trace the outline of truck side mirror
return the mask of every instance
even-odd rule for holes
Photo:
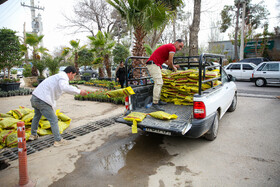
[[[229,80],[234,82],[235,80],[236,82],[236,78],[234,76],[230,75],[228,75]]]

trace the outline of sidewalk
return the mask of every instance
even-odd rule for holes
[[[37,186],[48,186],[71,171],[75,168],[75,162],[83,152],[93,150],[104,143],[111,134],[119,132],[120,128],[124,128],[123,131],[130,130],[125,126],[119,126],[116,124],[98,130],[83,136],[70,140],[70,145],[59,147],[51,147],[34,153],[27,156],[28,160],[28,168],[29,178],[32,180],[37,180]],[[70,126],[66,131],[86,124],[90,122],[97,121],[103,119],[107,119],[113,116],[120,115],[124,112],[124,105],[117,105],[110,103],[105,103],[90,101],[80,101],[74,100],[74,96],[65,93],[57,102],[57,106],[56,108],[72,119]],[[10,166],[5,169],[0,171],[0,182],[1,186],[10,187],[17,185],[19,181],[18,164],[18,160],[9,162]],[[31,95],[27,96],[19,96],[0,98],[1,105],[0,108],[0,113],[4,113],[17,108],[20,106],[24,106],[32,109],[30,102]],[[91,91],[96,90],[97,88],[80,85],[79,88]]]

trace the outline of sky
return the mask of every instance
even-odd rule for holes
[[[58,25],[62,25],[66,23],[63,14],[69,16],[73,15],[73,8],[77,1],[73,0],[34,0],[36,5],[44,8],[44,10],[36,11],[36,15],[40,12],[43,23],[43,36],[44,34],[43,44],[51,53],[55,52],[55,49],[60,46],[69,46],[69,41],[72,40],[80,39],[82,45],[86,44],[88,34],[73,34],[68,30],[64,30],[58,29]],[[31,24],[31,12],[30,8],[21,6],[21,3],[25,3],[25,5],[30,5],[30,0],[9,0],[0,6],[0,28],[4,27],[10,29],[17,31],[17,36],[23,37],[23,26],[26,22],[26,31],[28,32],[32,31]],[[207,45],[211,26],[211,20],[216,20],[220,19],[220,13],[224,6],[225,5],[232,5],[234,0],[202,0],[202,10],[200,27],[199,38],[199,45]],[[269,31],[273,31],[273,26],[280,26],[275,17],[277,16],[278,12],[276,8],[277,0],[265,0],[265,5],[270,12],[269,21],[270,26]],[[193,10],[193,0],[184,0],[186,5],[186,10]],[[227,34],[221,34],[222,39],[227,40],[229,39]],[[258,3],[262,0],[252,0],[254,4]]]

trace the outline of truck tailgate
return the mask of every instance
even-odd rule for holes
[[[191,126],[190,122],[192,114],[193,108],[193,106],[177,105],[176,105],[169,103],[170,104],[160,106],[166,110],[164,111],[170,114],[175,114],[179,117],[177,119],[167,120],[163,120],[154,118],[148,115],[142,122],[138,122],[137,124],[138,128],[139,128],[145,131],[169,135],[183,135],[189,130]],[[151,108],[147,109],[142,107],[132,111],[133,112],[137,112],[150,113],[155,111]],[[124,120],[123,117],[121,117],[116,119],[117,122],[124,123],[131,126],[132,122]]]

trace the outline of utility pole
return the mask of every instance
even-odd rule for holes
[[[32,28],[32,32],[41,35],[43,30],[42,25],[42,21],[41,16],[42,15],[38,14],[37,18],[35,14],[35,9],[40,10],[44,10],[44,7],[36,6],[35,7],[34,0],[30,0],[30,5],[25,5],[25,4],[23,1],[21,4],[22,6],[27,7],[31,9],[31,17],[32,23],[31,21]]]
[[[244,59],[244,33],[245,17],[246,7],[246,3],[244,0],[240,2],[243,3],[242,19],[242,23],[241,34],[241,39],[240,54],[240,60]]]

